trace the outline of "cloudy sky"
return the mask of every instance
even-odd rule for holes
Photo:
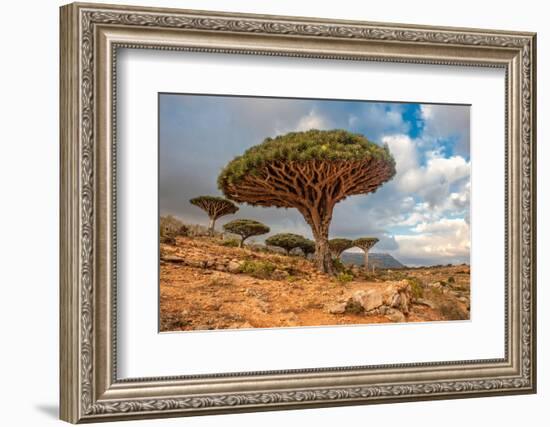
[[[159,99],[160,170],[159,197],[161,215],[172,214],[189,223],[207,224],[208,220],[204,212],[189,203],[189,199],[198,195],[222,195],[215,184],[219,172],[229,161],[249,147],[260,143],[266,138],[293,131],[316,129],[344,129],[365,135],[371,141],[388,144],[396,162],[397,175],[373,194],[352,196],[336,205],[330,231],[331,237],[377,236],[381,241],[371,251],[389,253],[407,265],[427,265],[469,262],[470,248],[469,208],[470,200],[470,138],[469,106],[350,101],[186,95],[182,94],[160,94]],[[299,213],[293,209],[264,208],[242,205],[236,215],[220,218],[217,227],[235,218],[248,218],[260,220],[271,227],[272,233],[291,232],[311,237],[311,231]]]

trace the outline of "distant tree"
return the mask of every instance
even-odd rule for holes
[[[239,220],[234,220],[223,225],[224,230],[230,233],[239,235],[241,238],[239,245],[242,248],[244,244],[244,241],[250,237],[265,234],[269,232],[270,228],[260,222],[254,220],[246,219],[237,219]]]
[[[278,247],[283,249],[287,252],[287,256],[294,248],[301,248],[305,241],[304,237],[300,235],[289,233],[282,233],[271,236],[266,239],[265,243],[270,246]]]
[[[333,258],[339,258],[343,251],[347,250],[353,246],[353,241],[349,239],[341,238],[336,238],[329,240],[329,247],[331,254]]]
[[[178,235],[183,236],[187,236],[189,233],[189,228],[187,225],[183,224],[182,224],[179,228],[177,232]]]
[[[371,248],[379,241],[379,239],[374,237],[364,237],[354,240],[352,246],[355,246],[360,248],[365,252],[364,267],[366,271],[368,268],[368,253]]]
[[[208,215],[210,220],[208,228],[208,232],[212,235],[214,232],[215,223],[217,219],[223,216],[236,213],[239,209],[234,203],[222,197],[208,196],[203,195],[189,200],[190,203],[205,211]]]
[[[314,254],[315,252],[315,242],[309,239],[305,238],[304,238],[300,244],[299,248],[301,249],[304,254],[305,257],[307,258],[310,254]]]
[[[175,244],[176,242],[176,236],[181,235],[187,235],[188,228],[183,222],[171,215],[161,216],[160,218],[159,225],[160,243]]]
[[[363,135],[350,133],[344,130],[329,130],[323,131],[314,129],[304,132],[292,132],[285,135],[265,139],[263,143],[250,148],[227,164],[218,177],[218,186],[226,197],[237,202],[245,202],[255,206],[272,206],[286,208],[296,208],[310,226],[316,243],[315,260],[318,269],[323,272],[333,274],[333,267],[328,242],[329,229],[332,217],[334,206],[348,196],[371,193],[395,175],[395,162],[387,146],[381,146],[368,140]]]

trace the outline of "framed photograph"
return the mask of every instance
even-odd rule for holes
[[[536,36],[531,33],[87,4],[72,4],[61,7],[61,241],[60,325],[61,418],[72,423],[529,393],[536,392],[536,170],[535,122]]]

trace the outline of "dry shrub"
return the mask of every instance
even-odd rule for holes
[[[413,296],[413,298],[418,299],[423,297],[424,291],[421,281],[418,278],[414,277],[409,277],[407,280],[411,288],[411,292]]]
[[[348,273],[342,272],[340,272],[336,277],[336,278],[340,283],[344,284],[352,281],[354,277],[353,275]]]
[[[267,279],[271,277],[271,274],[276,270],[276,265],[268,261],[250,260],[245,260],[240,269],[240,272],[251,276],[256,278]]]
[[[439,304],[438,307],[440,312],[445,319],[450,320],[463,320],[467,318],[464,313],[458,306],[455,302],[451,301],[447,301]]]

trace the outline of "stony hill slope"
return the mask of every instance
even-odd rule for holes
[[[452,320],[469,318],[469,266],[462,266],[392,270],[379,270],[374,274],[367,274],[357,267],[344,270],[337,278],[317,272],[311,261],[297,255],[287,256],[260,249],[230,247],[219,238],[179,236],[173,244],[161,244],[160,287],[160,331],[285,327]]]

